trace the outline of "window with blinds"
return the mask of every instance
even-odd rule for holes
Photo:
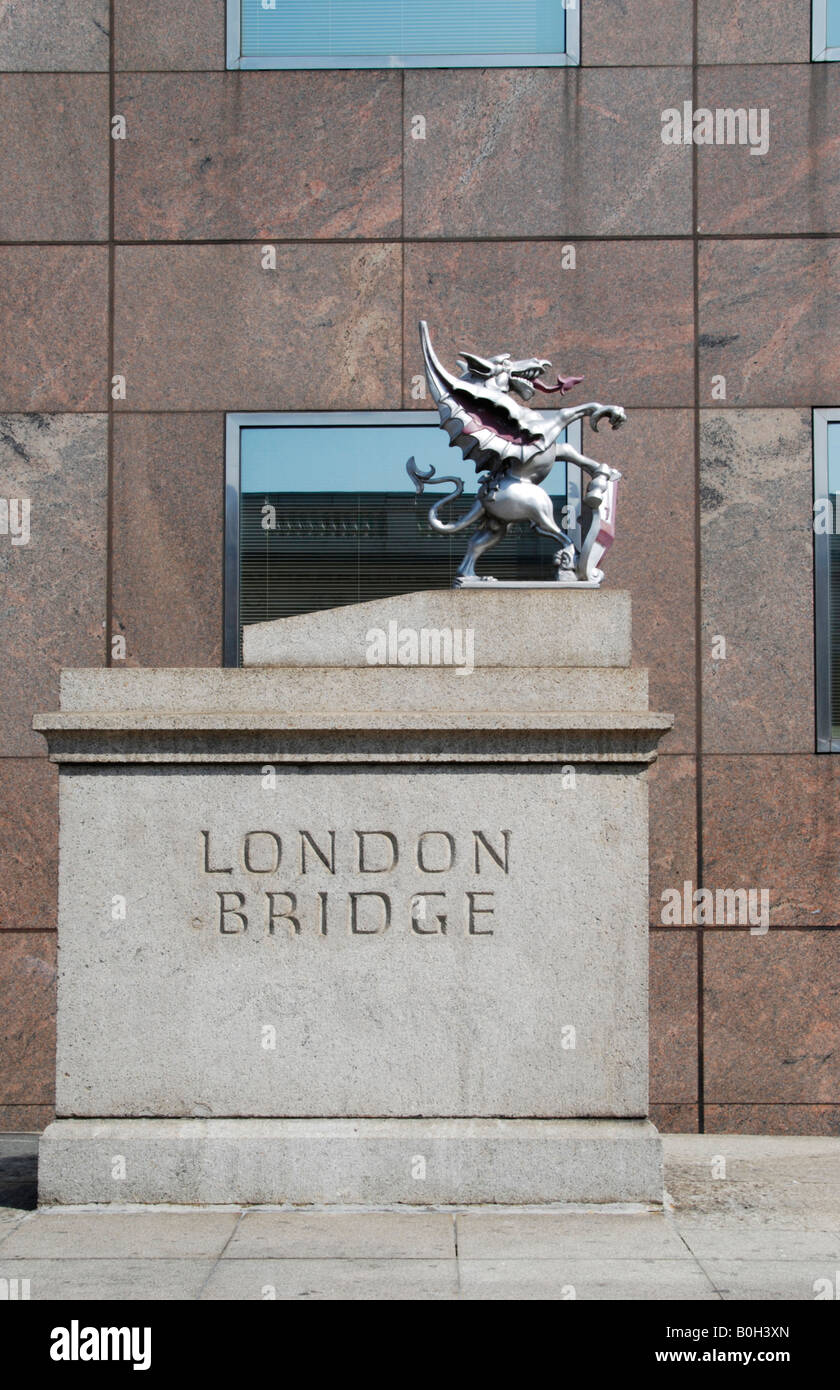
[[[814,516],[817,701],[818,751],[840,751],[840,409],[814,410],[814,474],[815,496]]]
[[[465,549],[466,534],[440,535],[429,528],[428,512],[435,499],[454,490],[451,483],[418,495],[404,468],[412,454],[419,470],[463,478],[466,492],[443,513],[447,521],[464,514],[474,499],[477,479],[458,451],[448,449],[435,412],[369,413],[360,415],[290,416],[228,416],[225,661],[229,665],[240,664],[242,625],[431,588],[450,588]],[[484,568],[499,578],[552,579],[552,562],[558,545],[518,525],[488,555]],[[547,483],[559,523],[568,498],[574,506],[579,495],[578,470],[556,465]]]
[[[228,67],[480,66],[555,65],[578,62],[579,0],[304,0],[228,0]]]
[[[840,61],[840,0],[813,0],[812,9],[812,23],[813,31],[812,54],[814,61]]]

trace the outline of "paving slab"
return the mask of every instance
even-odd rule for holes
[[[214,1266],[213,1260],[61,1259],[6,1259],[0,1250],[0,1279],[28,1279],[31,1301],[63,1300],[152,1301],[190,1300],[197,1299]]]
[[[668,1162],[672,1165],[685,1161],[693,1163],[706,1161],[724,1149],[737,1158],[775,1162],[807,1161],[812,1158],[837,1159],[840,1154],[840,1144],[835,1136],[730,1134],[722,1133],[702,1134],[691,1133],[663,1135],[663,1144]]]
[[[683,1300],[714,1301],[720,1299],[709,1278],[694,1261],[679,1260],[581,1259],[570,1258],[562,1260],[535,1259],[459,1260],[462,1298],[478,1300],[492,1299],[507,1300]]]
[[[457,1219],[459,1257],[463,1259],[538,1259],[561,1260],[565,1258],[692,1259],[671,1218],[659,1213],[573,1213],[499,1214],[478,1212],[459,1215]]]
[[[689,1180],[695,1181],[704,1174],[709,1178],[721,1173],[720,1159],[724,1160],[723,1174],[726,1180],[771,1182],[776,1180],[815,1183],[840,1180],[840,1142],[833,1136],[766,1136],[715,1134],[695,1135],[663,1135],[663,1147],[667,1159],[669,1182],[677,1183]]]
[[[820,1289],[836,1291],[836,1263],[827,1259],[812,1258],[779,1262],[771,1260],[715,1260],[703,1261],[703,1268],[723,1300],[730,1301],[740,1300],[761,1301],[814,1301]]]
[[[0,1207],[0,1246],[20,1223],[30,1215],[29,1210],[17,1208],[13,1205]]]
[[[241,1218],[239,1212],[138,1212],[134,1213],[41,1211],[22,1222],[4,1242],[2,1248],[2,1258],[65,1259],[158,1259],[197,1260],[219,1257]]]
[[[382,1213],[272,1212],[246,1212],[225,1252],[225,1259],[305,1258],[310,1259],[455,1259],[455,1217],[448,1213]]]
[[[669,1184],[668,1190],[675,1202],[675,1218],[678,1229],[685,1234],[694,1229],[710,1226],[767,1227],[776,1230],[826,1232],[840,1232],[840,1184],[814,1183],[796,1183],[727,1182],[683,1187]]]
[[[458,1273],[456,1260],[390,1259],[299,1259],[263,1260],[225,1259],[218,1264],[201,1295],[202,1300],[428,1300],[455,1299],[458,1291]]]
[[[681,1237],[690,1252],[700,1261],[717,1260],[743,1261],[750,1260],[786,1262],[807,1259],[828,1259],[840,1263],[840,1232],[830,1232],[778,1229],[770,1226],[752,1227],[742,1224],[723,1226],[692,1224],[681,1228]]]

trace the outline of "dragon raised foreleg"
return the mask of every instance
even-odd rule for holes
[[[626,420],[626,413],[622,407],[613,405],[605,405],[599,402],[590,402],[579,406],[565,408],[557,413],[554,422],[559,431],[565,428],[570,424],[589,416],[591,428],[596,432],[602,419],[608,418],[614,429],[619,428]]]

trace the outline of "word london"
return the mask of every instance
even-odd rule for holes
[[[216,889],[218,930],[222,935],[301,935],[304,930],[322,937],[336,930],[355,936],[381,935],[395,922],[393,893],[365,887],[346,892],[343,910],[336,905],[336,893],[322,889],[305,896],[300,893],[298,880],[314,874],[324,882],[324,875],[375,875],[392,873],[402,861],[414,873],[438,876],[459,868],[461,875],[509,875],[511,831],[505,830],[492,834],[476,830],[459,838],[445,830],[429,829],[401,841],[394,832],[383,830],[353,830],[338,842],[334,829],[317,836],[305,829],[285,838],[273,830],[262,829],[245,832],[234,853],[223,854],[207,829],[200,832],[204,874],[215,876],[232,876],[236,870],[251,875],[277,876],[289,856],[285,872],[295,880],[295,888],[266,888],[261,894],[227,885]],[[415,936],[448,935],[453,896],[438,888],[418,887],[399,905],[402,921]],[[469,937],[494,935],[495,892],[482,886],[461,892],[456,929]]]

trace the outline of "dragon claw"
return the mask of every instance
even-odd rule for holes
[[[605,418],[609,418],[612,428],[617,430],[627,419],[626,413],[621,407],[613,406],[603,406],[598,410],[593,412],[590,418],[590,426],[594,432],[598,432],[598,427],[601,421]]]

